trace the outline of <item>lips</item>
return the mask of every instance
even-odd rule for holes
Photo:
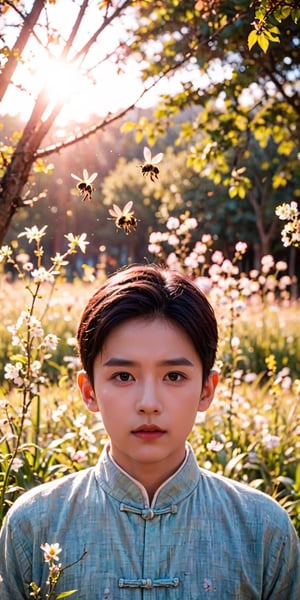
[[[154,424],[144,424],[132,431],[133,435],[138,438],[142,440],[149,441],[154,440],[161,437],[162,436],[167,432]]]
[[[159,427],[157,425],[151,424],[144,424],[133,430],[133,434],[134,433],[146,432],[144,433],[155,432],[164,433],[164,430],[163,430]]]

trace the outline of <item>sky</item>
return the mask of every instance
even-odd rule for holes
[[[92,114],[104,115],[109,111],[114,112],[120,108],[135,101],[141,92],[141,85],[139,79],[139,65],[132,61],[128,62],[125,71],[118,74],[116,64],[111,60],[92,69],[105,55],[113,50],[120,35],[122,35],[123,22],[119,21],[119,31],[116,26],[101,36],[101,40],[92,47],[88,60],[84,65],[91,70],[91,78],[82,77],[78,68],[64,65],[58,60],[50,60],[47,52],[32,37],[24,53],[25,63],[18,66],[13,77],[13,84],[9,88],[1,104],[0,110],[2,114],[20,115],[24,119],[28,118],[34,103],[34,99],[42,85],[46,85],[50,104],[61,98],[64,100],[64,108],[59,119],[62,124],[72,120],[85,121]],[[48,4],[47,13],[49,21],[59,32],[63,37],[67,36],[70,24],[74,21],[77,11],[77,4],[69,0],[57,0],[55,5]],[[97,6],[100,2],[92,2],[88,10],[88,17],[84,20],[81,34],[76,44],[78,50],[90,35],[101,23],[101,14]],[[5,32],[5,41],[10,48],[13,44],[18,30],[14,25],[19,22],[19,17],[14,13],[13,9],[9,9],[5,16],[4,28]],[[37,26],[35,30],[39,38],[43,41],[45,30]],[[58,54],[61,48],[52,44],[49,49],[53,55]],[[31,3],[26,1],[28,10]]]
[[[75,122],[81,124],[90,121],[91,116],[104,117],[109,113],[115,113],[134,104],[140,108],[153,107],[157,102],[160,94],[165,93],[176,94],[181,88],[181,81],[194,81],[204,90],[212,80],[222,80],[231,76],[230,66],[227,73],[221,63],[213,66],[211,73],[200,74],[197,64],[189,70],[185,69],[171,78],[165,78],[138,101],[143,90],[140,73],[143,66],[136,57],[128,57],[120,64],[116,64],[114,50],[118,45],[119,40],[128,41],[129,35],[126,31],[135,27],[135,16],[132,9],[105,30],[91,48],[82,65],[67,65],[58,59],[63,46],[55,42],[58,38],[67,39],[78,12],[79,0],[56,0],[54,5],[48,1],[35,30],[36,38],[32,35],[22,55],[25,60],[18,65],[13,77],[13,81],[0,105],[0,115],[17,115],[26,121],[29,117],[36,97],[42,86],[46,86],[49,101],[48,110],[52,108],[57,100],[63,100],[63,108],[56,120],[56,125],[62,128],[62,135],[68,132],[68,126]],[[77,52],[101,25],[104,11],[99,10],[99,0],[91,0],[74,45]],[[20,17],[11,7],[2,18],[6,44],[11,48],[19,31]],[[26,11],[30,11],[33,0],[25,0]],[[88,69],[90,77],[84,77],[80,71],[84,68]],[[108,60],[103,60],[108,54],[112,54]],[[155,42],[156,47],[161,42]]]
[[[101,65],[101,60],[115,48],[120,38],[126,39],[125,28],[133,24],[132,17],[118,19],[117,24],[108,28],[92,47],[82,67],[87,67],[91,73],[89,78],[82,76],[78,68],[73,66],[67,66],[57,59],[62,46],[53,44],[47,45],[54,59],[50,60],[47,51],[32,37],[23,54],[25,62],[19,64],[14,74],[13,81],[0,105],[0,114],[20,115],[25,121],[29,117],[36,96],[42,85],[46,85],[47,93],[49,97],[49,108],[58,99],[63,99],[64,107],[56,121],[58,125],[64,125],[75,120],[79,122],[87,121],[91,115],[105,116],[109,112],[113,113],[136,102],[143,89],[140,79],[140,72],[142,65],[132,58],[126,60],[126,64],[121,65],[121,72],[113,57]],[[47,4],[47,21],[65,39],[77,14],[78,4],[70,0],[56,0],[56,4]],[[100,26],[102,17],[98,2],[92,0],[90,4],[76,46],[77,50],[86,42],[92,32]],[[20,17],[10,8],[4,19],[5,42],[11,48],[19,29],[14,25],[20,22]],[[137,105],[144,107],[154,105],[160,92],[166,91],[166,82],[154,91],[149,92]],[[40,40],[45,44],[46,19],[39,17],[44,27],[36,26],[35,31]],[[26,7],[28,11],[32,2],[25,1]],[[168,82],[168,89],[175,84]]]

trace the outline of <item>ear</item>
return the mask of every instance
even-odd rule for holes
[[[79,389],[80,389],[83,400],[89,411],[98,413],[99,409],[92,386],[85,371],[81,369],[77,376],[77,381]]]
[[[204,385],[202,390],[198,407],[198,412],[202,412],[206,411],[209,407],[213,399],[215,390],[219,380],[219,376],[216,370],[212,370],[209,375]]]

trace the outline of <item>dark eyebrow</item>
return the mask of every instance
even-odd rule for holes
[[[184,357],[179,357],[177,358],[173,358],[162,361],[159,364],[162,366],[194,366],[192,362],[188,359]]]
[[[171,367],[180,366],[194,366],[192,362],[188,359],[184,357],[179,357],[175,358],[172,358],[164,360],[159,363],[159,366],[173,366]],[[131,360],[116,357],[112,357],[105,362],[103,366],[116,366],[120,367],[129,366],[137,366],[140,364],[136,362]]]
[[[109,359],[102,365],[105,366],[135,366],[138,364],[134,361],[133,361],[126,359],[115,357],[113,357]]]

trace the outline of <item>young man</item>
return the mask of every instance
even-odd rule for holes
[[[59,544],[62,549],[59,559],[65,564],[76,563],[62,573],[56,593],[77,588],[73,597],[80,600],[195,600],[211,597],[216,600],[300,600],[300,560],[297,536],[285,511],[271,498],[248,487],[199,468],[191,448],[186,442],[198,411],[206,411],[213,398],[218,378],[213,368],[217,346],[217,325],[212,309],[205,297],[193,283],[181,275],[149,265],[129,267],[111,276],[92,297],[83,313],[78,332],[79,351],[84,370],[79,373],[78,380],[84,402],[91,411],[100,411],[110,439],[96,466],[42,486],[24,494],[10,510],[2,530],[0,560],[0,600],[22,600],[29,597],[29,583],[34,580],[43,590],[49,573],[40,548],[44,543]],[[78,561],[84,550],[88,554]]]

